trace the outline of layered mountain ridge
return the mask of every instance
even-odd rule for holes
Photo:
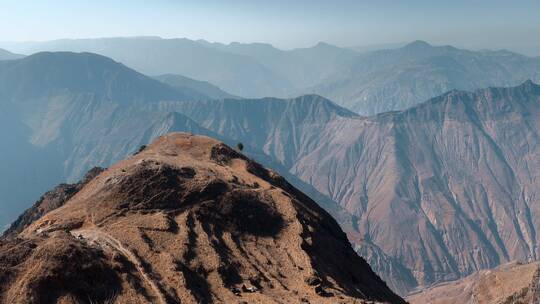
[[[188,39],[164,39],[153,37],[133,37],[129,38],[73,39],[56,40],[42,43],[23,43],[19,46],[24,53],[31,54],[43,51],[54,51],[90,52],[103,55],[123,63],[144,74],[154,76],[166,74],[178,74],[195,79],[207,81],[216,85],[235,95],[244,96],[270,96],[283,93],[290,85],[261,63],[250,57],[226,52],[206,46]]]
[[[27,98],[17,86],[4,86],[3,95],[20,97],[1,101],[0,114],[6,117],[0,124],[9,144],[1,152],[11,157],[4,165],[12,168],[0,175],[4,202],[0,204],[5,221],[12,220],[42,193],[56,184],[79,179],[86,171],[95,166],[105,167],[133,153],[156,137],[172,131],[185,131],[215,137],[232,145],[242,142],[251,157],[278,169],[304,191],[317,198],[339,221],[355,248],[394,290],[402,294],[440,282],[457,279],[481,269],[491,268],[515,259],[528,260],[538,259],[537,240],[538,165],[539,127],[538,117],[539,87],[529,80],[518,87],[481,89],[473,92],[452,91],[408,110],[391,112],[369,117],[362,117],[317,95],[288,99],[267,98],[263,99],[181,101],[180,97],[161,95],[129,98],[122,102],[106,96],[125,96],[125,92],[105,94],[100,90],[80,90],[69,86],[69,82],[57,86],[41,99]],[[118,69],[132,75],[121,79],[156,82],[118,64]],[[18,165],[32,162],[32,173],[18,170]],[[110,75],[115,73],[82,72],[82,75]],[[182,92],[167,86],[167,92],[181,96]],[[109,85],[105,88],[120,90],[125,86]],[[43,77],[30,77],[41,86]],[[10,74],[0,72],[8,83]],[[84,61],[86,54],[74,54]],[[118,79],[110,76],[106,83]],[[37,186],[28,190],[29,182]],[[83,71],[90,67],[82,64]]]
[[[167,84],[176,89],[182,91],[190,91],[192,90],[200,94],[203,93],[206,98],[203,99],[240,99],[240,97],[230,94],[224,91],[218,87],[204,81],[200,81],[196,80],[180,75],[168,74],[153,77],[162,82]]]
[[[144,111],[140,109],[144,104],[166,100],[197,100],[204,95],[191,91],[180,91],[134,71],[103,56],[86,53],[63,53],[41,53],[20,59],[0,62],[0,116],[6,117],[0,121],[1,132],[5,147],[0,152],[4,160],[0,183],[2,191],[0,222],[2,227],[24,210],[26,204],[35,200],[39,194],[62,182],[77,180],[88,170],[98,164],[106,166],[132,153],[155,137],[171,131],[191,131],[199,134],[219,136],[198,126],[195,122],[178,113]]]
[[[209,82],[234,95],[249,98],[277,97],[288,98],[308,94],[318,94],[362,115],[372,115],[388,111],[405,109],[454,89],[463,90],[473,90],[493,86],[516,86],[528,79],[539,82],[540,59],[503,50],[495,51],[471,51],[450,46],[435,46],[423,41],[416,41],[397,47],[389,46],[367,52],[358,52],[321,42],[312,47],[287,50],[281,50],[265,43],[237,43],[225,44],[185,39],[162,39],[158,37],[115,38],[62,40],[32,43],[16,43],[7,45],[11,50],[27,54],[43,51],[60,51],[91,52],[110,57],[148,75],[177,74]]]
[[[10,60],[19,59],[23,57],[24,57],[24,55],[16,54],[10,52],[4,49],[0,49],[0,60]]]
[[[539,139],[538,105],[540,94],[539,86],[529,81],[515,88],[493,88],[469,92],[453,91],[408,110],[364,118],[347,111],[335,111],[328,115],[317,114],[318,119],[294,117],[293,112],[281,112],[271,125],[271,132],[258,132],[257,126],[263,125],[261,117],[267,117],[265,108],[273,104],[266,99],[260,107],[253,106],[253,101],[240,101],[233,103],[207,101],[209,106],[192,111],[194,102],[178,103],[174,109],[192,118],[206,128],[231,138],[237,138],[250,145],[261,147],[265,153],[278,160],[292,173],[338,203],[358,220],[357,226],[361,236],[352,239],[360,252],[394,289],[404,293],[418,286],[428,286],[436,282],[456,279],[481,269],[490,268],[514,259],[533,260],[538,256],[536,238],[538,227],[535,219],[538,183],[537,171]],[[224,128],[232,125],[226,115],[216,113],[240,113],[242,128]],[[311,113],[305,109],[301,113]]]
[[[201,99],[202,94],[187,95],[170,87],[136,72],[106,57],[90,53],[52,52],[43,52],[18,60],[0,62],[0,71],[1,97],[4,103],[9,102],[21,104],[20,100],[48,98],[66,92],[78,92],[99,95],[95,97],[122,103],[149,102],[159,100],[186,100]],[[41,75],[48,75],[45,79]],[[47,102],[42,100],[38,102]]]
[[[136,72],[103,56],[85,53],[39,53],[38,54],[0,66],[0,78],[4,89],[0,101],[0,114],[5,113],[7,119],[0,120],[0,124],[6,148],[0,152],[7,161],[1,165],[6,166],[0,175],[3,202],[0,206],[0,225],[4,226],[11,221],[42,193],[56,185],[65,181],[73,182],[81,178],[86,171],[95,166],[106,167],[132,153],[158,136],[175,131],[181,131],[210,136],[234,145],[236,141],[209,130],[181,113],[166,108],[160,105],[189,98],[203,104],[205,100],[196,100],[200,94],[191,94],[193,89],[185,90],[171,87]],[[276,163],[257,148],[247,147],[247,151],[265,164]],[[327,207],[334,210],[338,205],[326,198],[318,201],[328,201]],[[317,196],[316,190],[303,186],[303,190]],[[281,106],[287,105],[286,101],[278,100]],[[59,63],[64,56],[67,63]],[[28,182],[35,186],[28,189]]]
[[[403,110],[451,90],[472,90],[490,87],[515,86],[529,79],[540,81],[540,61],[536,58],[532,58],[507,51],[472,51],[460,49],[450,46],[433,46],[423,41],[415,41],[400,48],[385,50],[379,50],[360,55],[351,61],[334,76],[328,77],[325,81],[311,89],[312,92],[328,97],[341,105],[361,114],[370,115],[393,110]]]

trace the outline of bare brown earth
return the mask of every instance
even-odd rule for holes
[[[536,262],[527,264],[513,262],[501,266],[492,270],[483,270],[459,280],[438,285],[411,295],[406,299],[412,304],[447,304],[464,303],[487,304],[516,304],[535,303],[540,300],[538,287],[540,276],[540,262]]]
[[[353,250],[346,236],[335,221],[313,201],[286,182],[282,177],[250,160],[225,145],[207,137],[176,133],[159,138],[142,152],[118,163],[89,181],[66,202],[39,218],[25,223],[20,233],[12,233],[0,241],[0,303],[100,303],[104,302],[127,303],[369,303],[374,302],[403,303]]]

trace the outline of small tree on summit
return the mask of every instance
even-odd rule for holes
[[[244,146],[240,141],[237,145],[237,150],[242,151],[243,151]]]
[[[145,150],[147,146],[146,145],[142,145],[138,150],[139,151],[137,151],[132,155],[136,155],[140,153]]]

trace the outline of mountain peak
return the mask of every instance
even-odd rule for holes
[[[279,298],[287,302],[336,303],[357,303],[359,299],[396,303],[406,303],[388,288],[370,269],[368,264],[354,252],[347,238],[334,219],[315,203],[274,172],[265,168],[224,144],[211,138],[183,133],[173,133],[159,138],[133,156],[112,166],[92,179],[64,204],[32,223],[15,237],[0,244],[0,267],[13,274],[4,280],[0,296],[8,302],[29,294],[37,301],[51,296],[49,287],[53,286],[58,301],[64,297],[91,299],[101,302],[109,295],[116,294],[118,302],[153,302],[168,303],[191,302],[237,302],[239,297],[250,303],[264,303]],[[9,251],[11,260],[2,255]],[[91,284],[96,277],[98,286]]]
[[[336,46],[322,41],[318,42],[314,47],[315,48],[337,48]]]
[[[19,59],[23,57],[25,56],[23,55],[12,53],[7,50],[0,48],[0,60],[8,60]]]
[[[539,85],[535,83],[530,79],[529,79],[525,81],[518,87],[530,88],[534,88],[539,87]]]
[[[0,61],[0,79],[7,79],[0,83],[0,94],[7,98],[16,100],[28,97],[37,97],[50,96],[59,92],[68,91],[74,94],[94,94],[116,102],[124,103],[145,102],[167,100],[199,99],[200,93],[193,97],[192,93],[176,90],[165,84],[144,75],[108,57],[93,53],[85,52],[78,53],[74,52],[41,52],[16,60]],[[48,75],[45,80],[42,75]]]
[[[330,100],[324,97],[317,94],[307,94],[295,98],[290,100],[290,102],[300,104],[308,105],[312,108],[317,108],[320,110],[325,109],[329,114],[333,114],[344,117],[358,117],[358,114],[351,111],[338,105]]]
[[[540,93],[540,85],[537,84],[530,79],[528,79],[520,85],[516,87],[517,89],[522,90],[525,92],[531,93],[537,95],[539,95]]]
[[[429,48],[433,47],[433,46],[425,41],[420,40],[416,40],[404,46],[403,48],[412,49],[422,49]]]
[[[113,63],[119,64],[108,57],[94,53],[88,52],[78,52],[60,51],[58,52],[44,51],[42,52],[35,53],[26,57],[22,60],[26,61],[41,60],[57,60],[59,64],[61,62],[65,62],[69,60],[75,60],[79,59],[99,61],[110,63],[115,64]]]

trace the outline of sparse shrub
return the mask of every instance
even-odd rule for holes
[[[237,150],[239,151],[243,151],[244,147],[243,143],[239,142],[237,145]]]
[[[132,155],[136,155],[140,153],[146,149],[147,147],[146,145],[142,145],[138,150],[139,151],[137,151]]]

